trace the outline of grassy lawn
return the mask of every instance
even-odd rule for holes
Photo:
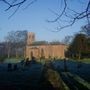
[[[85,59],[79,60],[84,63],[90,64],[90,58],[89,59]]]
[[[21,61],[22,60],[24,59],[21,58],[8,58],[4,60],[4,63],[17,63]]]
[[[70,61],[76,62],[80,62],[88,64],[90,64],[90,58],[87,59],[87,58],[79,60],[70,59]]]

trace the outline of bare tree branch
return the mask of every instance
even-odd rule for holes
[[[58,14],[56,19],[52,20],[53,21],[48,20],[48,22],[55,22],[59,20],[63,15],[67,7],[67,0],[63,0],[64,2],[64,7],[62,12],[60,13],[62,14]]]
[[[10,6],[10,3],[9,2],[5,0],[0,0],[2,1],[6,4]]]
[[[10,6],[6,9],[6,11],[13,7],[18,6],[20,6],[26,1],[28,0],[24,0],[20,2],[15,4],[9,4],[11,3],[7,4]],[[5,1],[6,0],[4,0],[4,1]]]
[[[5,3],[7,6],[8,4],[8,8],[4,11],[7,11],[11,9],[12,8],[16,7],[15,11],[9,16],[9,19],[18,11],[21,5],[22,5],[27,1],[29,0],[12,0],[12,2],[10,2],[6,0],[0,0],[1,1]],[[26,6],[28,7],[36,1],[38,0],[31,0],[29,1],[30,3]]]
[[[30,2],[24,9],[26,9],[35,2],[38,0],[34,0]]]
[[[72,3],[72,1],[74,1],[74,0],[71,1],[69,0],[58,0],[59,3],[60,3],[61,6],[64,6],[62,7],[63,8],[61,12],[57,13],[54,10],[51,9],[50,11],[51,11],[53,14],[56,15],[56,18],[54,20],[47,20],[47,22],[49,22],[49,23],[54,23],[59,21],[59,22],[65,21],[65,23],[68,22],[68,24],[67,24],[66,25],[64,24],[64,26],[61,25],[61,26],[57,27],[57,30],[60,31],[61,29],[67,28],[67,27],[72,26],[78,20],[84,19],[84,18],[87,19],[88,24],[90,24],[90,20],[89,20],[90,19],[90,0],[85,1],[86,3],[85,4],[86,4],[86,7],[84,7],[84,9],[82,11],[77,11],[72,9],[74,9],[69,7],[69,3],[71,2],[71,4],[74,4],[74,3]],[[25,2],[28,1],[28,0],[12,0],[12,2],[7,0],[0,0],[1,1],[4,2],[5,4],[8,5],[8,8],[5,11],[7,11],[10,10],[11,8],[16,7],[16,9],[13,13],[9,18],[12,17],[18,10],[22,4],[23,5]],[[28,8],[31,4],[33,4],[34,2],[38,0],[29,0],[29,4],[27,4],[27,6],[25,7],[25,9]],[[81,5],[84,4],[84,1],[83,0],[77,0],[77,3],[81,4]],[[67,20],[63,20],[63,17],[67,18]],[[60,10],[61,10],[61,7],[60,7]],[[76,0],[75,0],[76,1]],[[70,2],[69,1],[70,1]],[[67,21],[68,20],[68,21]]]
[[[53,10],[50,10],[51,12],[54,13],[54,15],[56,15],[58,17],[53,20],[47,20],[47,22],[49,22],[49,23],[55,23],[55,22],[60,21],[63,16],[66,17],[67,19],[69,19],[69,23],[63,26],[61,26],[59,25],[59,27],[58,26],[56,32],[60,31],[62,29],[72,26],[77,20],[80,20],[85,18],[87,18],[88,24],[90,23],[89,19],[90,19],[90,0],[88,0],[87,5],[86,5],[87,7],[84,8],[84,10],[82,12],[78,12],[68,7],[68,2],[67,1],[69,1],[69,0],[62,0],[64,3],[63,11],[59,14],[53,11]],[[79,4],[81,1],[79,0]],[[70,11],[70,14],[69,14],[69,11]],[[68,10],[70,10],[68,11]],[[70,15],[71,14],[71,15]],[[63,20],[62,21],[63,21]]]
[[[89,20],[89,16],[90,14],[88,12],[90,8],[90,2],[89,0],[86,10],[86,15],[88,23],[90,23]]]
[[[20,4],[16,9],[12,14],[13,15],[10,15],[8,19],[9,19],[19,10],[20,6]]]

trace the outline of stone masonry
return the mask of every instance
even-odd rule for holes
[[[31,32],[29,32],[27,36],[27,42],[25,54],[25,57],[31,59],[31,55],[32,53],[34,57],[38,59],[43,56],[46,58],[51,58],[49,57],[54,58],[65,58],[65,51],[67,46],[64,44],[60,44],[56,45],[58,44],[54,45],[47,44],[43,45],[45,44],[37,45],[33,45],[33,42],[35,42],[35,34]]]

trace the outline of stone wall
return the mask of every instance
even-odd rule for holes
[[[50,57],[55,58],[53,57],[60,58],[65,58],[65,52],[66,46],[63,44],[59,44],[61,45],[39,45],[35,46],[29,45],[31,46],[26,46],[26,58],[30,58],[31,60],[31,52],[32,52],[34,57],[38,58],[42,57],[42,53],[45,57],[45,58],[49,58]]]
[[[31,53],[33,53],[33,56],[37,58],[41,58],[43,56],[46,58],[51,58],[49,57],[54,58],[65,58],[65,55],[66,45],[62,44],[54,45],[49,44],[37,45],[33,45],[33,42],[35,42],[35,34],[32,32],[28,32],[27,35],[27,41],[25,53],[25,57],[31,59]]]

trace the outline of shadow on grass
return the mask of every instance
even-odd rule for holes
[[[0,71],[0,90],[5,90],[3,89],[12,90],[58,90],[63,87],[61,85],[60,83],[62,83],[60,77],[57,72],[52,69],[51,68],[50,64],[42,64],[39,62],[37,62],[33,60],[31,61],[27,61],[26,63],[26,61],[18,63],[6,63],[2,64],[4,63],[0,64],[0,65],[2,69],[5,68],[5,69]],[[63,88],[62,90],[64,90]]]

